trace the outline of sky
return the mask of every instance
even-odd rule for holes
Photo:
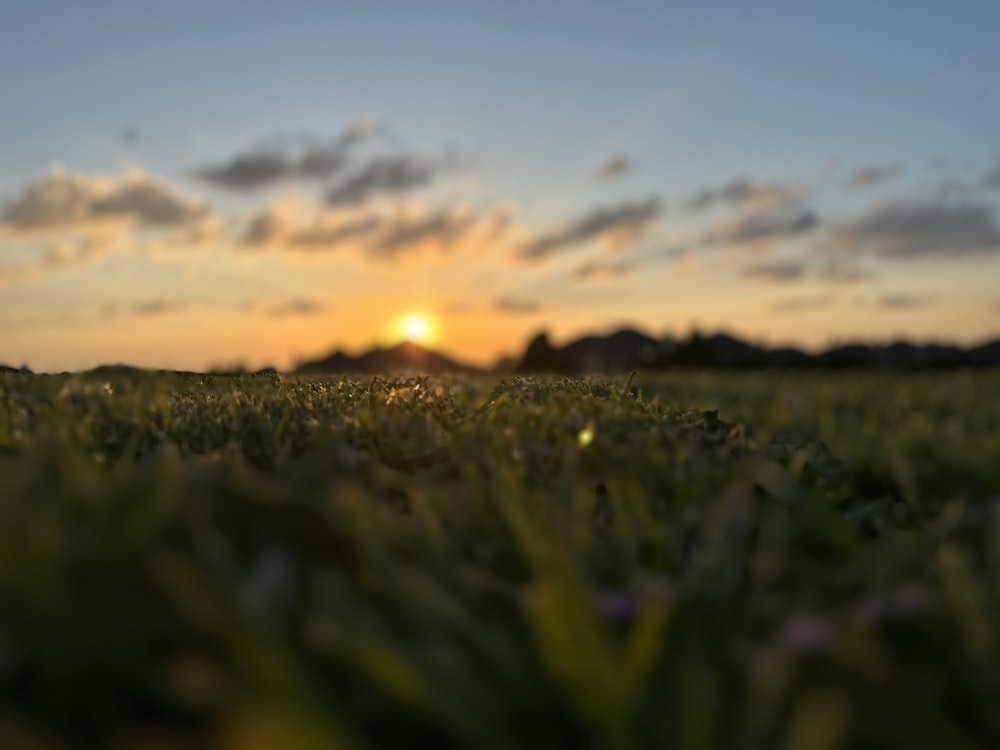
[[[474,365],[521,353],[530,335],[546,329],[555,343],[628,325],[659,337],[725,331],[759,343],[816,349],[843,341],[929,340],[971,344],[1000,335],[1000,48],[1000,4],[993,0],[802,0],[436,1],[137,2],[5,0],[0,25],[0,362],[41,371],[76,370],[114,362],[169,368],[288,366],[342,348],[355,353],[410,337]]]

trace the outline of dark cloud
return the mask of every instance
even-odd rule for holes
[[[317,301],[306,298],[293,298],[272,306],[266,310],[266,314],[270,317],[275,318],[281,318],[295,316],[309,316],[322,314],[328,310],[327,306]]]
[[[885,294],[875,302],[880,309],[906,309],[924,307],[934,304],[936,300],[933,296],[927,295],[918,295],[903,293]]]
[[[296,249],[321,251],[334,248],[347,241],[368,235],[378,230],[382,223],[380,216],[365,217],[331,226],[319,225],[293,233],[287,239],[287,244],[291,247]]]
[[[128,220],[145,227],[160,228],[178,226],[205,217],[207,208],[186,198],[166,183],[147,175],[130,175],[110,179],[84,176],[61,171],[53,171],[41,179],[28,185],[0,213],[0,223],[16,231],[39,231],[63,229],[72,227],[83,228],[108,219]]]
[[[285,230],[284,221],[281,214],[269,206],[252,215],[242,236],[240,242],[242,246],[255,248],[269,245],[283,237]]]
[[[612,179],[623,176],[632,170],[632,166],[629,160],[622,155],[617,154],[610,157],[600,165],[597,171],[597,177],[601,179]]]
[[[810,209],[800,209],[775,211],[771,210],[760,211],[732,220],[720,223],[706,234],[705,241],[711,244],[734,245],[755,245],[783,240],[812,231],[820,225],[819,219]]]
[[[1000,161],[985,175],[983,182],[985,187],[993,189],[1000,189]]]
[[[750,178],[738,177],[719,187],[703,189],[689,198],[686,205],[690,210],[697,211],[713,207],[719,204],[727,204],[732,206],[752,208],[773,208],[790,205],[804,197],[805,190],[800,187],[756,182]]]
[[[835,241],[849,249],[870,252],[882,258],[903,260],[916,258],[945,257],[955,258],[1000,252],[1000,231],[991,206],[964,202],[959,203],[940,198],[932,201],[884,204],[873,209],[856,220],[840,226],[834,233]]]
[[[588,261],[578,266],[573,273],[573,278],[580,280],[599,278],[607,279],[618,278],[630,273],[638,266],[637,261],[633,259],[621,259],[612,261]]]
[[[337,249],[346,242],[375,232],[384,224],[380,216],[366,216],[344,220],[335,220],[321,215],[314,218],[313,223],[304,227],[296,226],[292,217],[279,204],[263,208],[250,216],[238,243],[245,248],[259,248],[279,246],[283,249],[317,252]]]
[[[223,163],[195,169],[192,173],[195,178],[219,188],[235,191],[250,191],[262,189],[282,182],[297,181],[323,181],[332,177],[347,167],[349,154],[353,147],[368,134],[368,126],[356,126],[332,140],[320,141],[313,139],[283,139],[235,156]]]
[[[819,269],[817,277],[824,281],[840,284],[851,284],[870,280],[875,278],[875,274],[851,263],[838,259],[833,259]]]
[[[110,304],[103,307],[101,311],[101,316],[110,319],[129,315],[139,317],[156,317],[183,311],[186,307],[185,303],[167,301],[162,299],[154,299],[125,305],[115,304]]]
[[[529,314],[538,312],[543,309],[543,305],[537,301],[515,298],[505,295],[496,299],[493,306],[496,311],[511,314]]]
[[[354,205],[362,203],[372,196],[382,194],[401,194],[430,183],[445,166],[432,160],[410,155],[375,158],[360,170],[347,177],[344,182],[328,191],[326,195],[326,202],[331,205]]]
[[[422,249],[431,249],[446,253],[468,240],[481,249],[496,241],[499,232],[510,220],[503,208],[487,212],[468,211],[457,207],[447,207],[425,212],[389,214],[385,212],[343,215],[338,212],[321,211],[304,225],[284,206],[277,204],[265,208],[251,216],[246,224],[239,242],[243,248],[261,248],[315,253],[338,250],[347,244],[372,259],[392,260]]]
[[[831,306],[836,301],[836,297],[831,294],[819,294],[821,295],[804,296],[787,298],[774,302],[771,306],[772,310],[778,312],[799,312],[808,310],[821,309]]]
[[[543,233],[530,241],[519,250],[519,256],[526,260],[534,260],[543,258],[556,252],[597,238],[614,237],[630,240],[637,238],[661,215],[662,211],[659,200],[653,196],[643,201],[628,203],[613,207],[598,208],[560,228]]]
[[[844,182],[844,188],[849,191],[856,191],[892,180],[901,174],[901,168],[897,165],[870,165],[858,169],[849,175]]]
[[[184,224],[204,216],[206,211],[203,207],[192,204],[169,190],[164,184],[149,180],[141,180],[122,185],[104,197],[94,200],[91,206],[91,211],[95,217],[103,216],[129,218],[144,226],[151,227],[170,227]]]
[[[800,261],[772,261],[744,267],[739,274],[744,277],[760,279],[773,282],[783,283],[801,280],[806,276],[806,265]]]
[[[368,247],[370,254],[383,259],[392,259],[417,248],[432,245],[439,250],[448,250],[476,225],[479,219],[476,214],[450,210],[439,210],[422,217],[398,219],[390,222]]]

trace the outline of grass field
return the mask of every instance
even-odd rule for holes
[[[82,376],[0,374],[0,748],[268,748],[404,747],[741,748],[997,748],[1000,738],[1000,371],[923,374],[680,373],[580,380],[531,378],[379,379],[171,375],[112,371]]]

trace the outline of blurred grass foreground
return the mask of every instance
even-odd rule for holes
[[[924,374],[665,373],[629,381],[474,377],[404,379],[156,374],[123,370],[79,375],[0,374],[0,748],[205,748],[521,747],[833,750],[837,748],[990,748],[1000,746],[1000,375],[994,370]]]

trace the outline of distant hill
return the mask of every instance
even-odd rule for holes
[[[305,374],[339,373],[372,374],[404,373],[433,374],[470,372],[475,369],[459,363],[444,355],[411,342],[406,341],[389,348],[376,348],[355,357],[338,350],[323,358],[301,363],[296,367],[295,372]]]
[[[668,354],[674,348],[671,340],[658,340],[632,329],[622,329],[605,336],[591,335],[578,339],[561,348],[554,348],[549,341],[547,333],[540,333],[529,343],[525,354],[514,368],[521,372],[557,372],[571,374],[624,371],[653,364]]]
[[[968,349],[963,349],[953,345],[933,344],[918,345],[901,340],[887,345],[858,343],[838,345],[814,356],[794,348],[769,348],[750,343],[724,333],[707,336],[695,333],[680,342],[669,338],[658,340],[633,329],[622,329],[603,336],[586,336],[559,347],[553,347],[544,331],[530,341],[515,369],[520,372],[549,372],[576,374],[687,366],[737,368],[814,368],[877,367],[899,369],[923,369],[1000,365],[1000,339]]]

